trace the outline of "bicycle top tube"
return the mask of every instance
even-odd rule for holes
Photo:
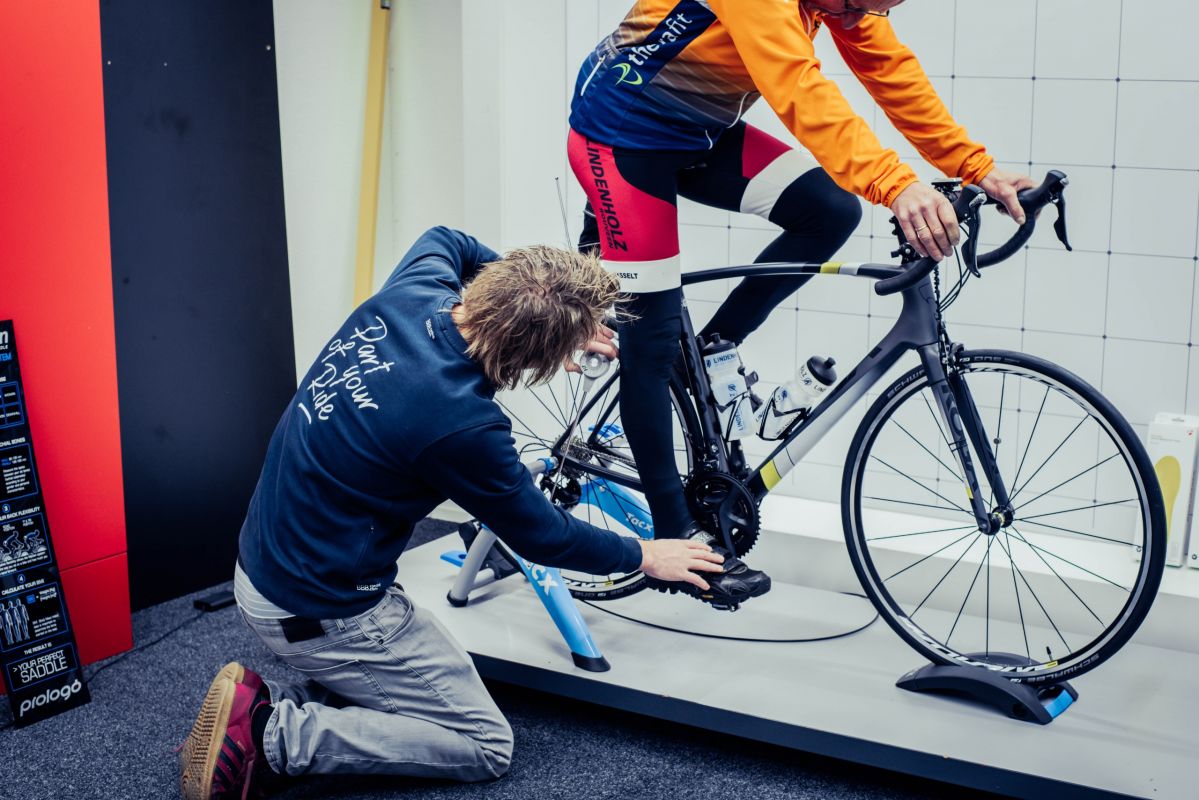
[[[1054,225],[1058,237],[1067,250],[1071,250],[1066,233],[1064,191],[1069,182],[1064,173],[1054,170],[1049,172],[1040,186],[1019,192],[1018,198],[1026,213],[1026,222],[1002,245],[987,254],[976,254],[979,225],[978,210],[981,203],[995,204],[974,187],[965,187],[952,196],[959,219],[967,230],[960,247],[970,270],[975,271],[1002,262],[1023,247],[1035,230],[1039,211],[1047,205],[1053,204],[1058,210],[1058,218]],[[938,263],[929,258],[922,258],[907,264],[890,264],[828,261],[824,262],[777,262],[730,266],[682,274],[681,282],[683,286],[727,278],[774,275],[841,275],[862,277],[885,282],[875,287],[877,294],[891,294],[920,282]]]
[[[681,281],[683,286],[727,278],[775,275],[815,275],[819,274],[855,276],[878,280],[903,274],[907,270],[903,266],[891,264],[829,261],[831,262],[775,262],[728,266],[682,274]]]

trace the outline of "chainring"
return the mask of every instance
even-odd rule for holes
[[[758,503],[745,483],[727,474],[701,471],[689,474],[683,486],[688,505],[697,522],[719,539],[721,535],[721,519],[722,513],[729,524],[732,542],[737,556],[743,556],[755,545],[760,531]]]

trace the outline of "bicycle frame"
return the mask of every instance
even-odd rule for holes
[[[772,451],[763,463],[752,471],[746,483],[757,502],[767,495],[851,408],[908,352],[915,351],[926,370],[942,419],[952,437],[951,448],[966,480],[965,489],[980,530],[990,532],[998,528],[998,518],[983,504],[969,444],[973,446],[992,488],[998,508],[1008,507],[1008,493],[997,468],[993,451],[981,431],[978,413],[967,387],[942,363],[934,292],[931,277],[901,292],[902,312],[889,332]],[[680,340],[686,363],[686,380],[696,403],[702,440],[689,443],[698,462],[708,471],[728,473],[728,452],[722,439],[694,331],[688,314],[683,315],[684,330]],[[822,263],[774,263],[724,267],[686,274],[681,278],[684,286],[722,279],[756,276],[820,275],[862,277],[877,280],[903,273],[902,265],[826,262]],[[634,489],[641,489],[635,478],[574,459],[562,451],[567,435],[562,436],[551,450],[560,463]],[[579,419],[605,394],[601,390],[580,409]],[[605,384],[605,389],[616,378],[612,376]]]

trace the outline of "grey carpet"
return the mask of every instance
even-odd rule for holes
[[[472,798],[483,794],[496,800],[528,800],[532,798],[731,798],[738,800],[786,798],[899,800],[983,796],[941,784],[640,717],[501,684],[489,685],[515,731],[516,751],[510,773],[498,781],[476,786],[415,779],[313,778],[298,782],[278,795],[289,800],[395,798],[410,800]],[[0,730],[0,797],[27,800],[154,800],[177,797],[177,771],[174,748],[186,735],[210,679],[225,662],[234,659],[270,677],[286,679],[288,668],[264,650],[231,608],[205,615],[192,609],[193,594],[134,614],[133,625],[137,650],[90,667],[92,703],[25,729]],[[427,521],[419,526],[413,547],[447,533],[453,526]],[[0,725],[10,722],[5,702]]]

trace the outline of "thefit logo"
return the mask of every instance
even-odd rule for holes
[[[73,683],[49,690],[33,697],[22,701],[18,711],[18,718],[24,717],[28,712],[54,702],[65,702],[82,690],[82,684],[78,678]]]

